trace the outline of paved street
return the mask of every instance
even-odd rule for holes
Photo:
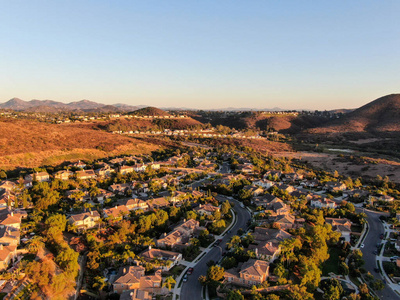
[[[364,267],[368,271],[377,279],[384,280],[383,276],[379,273],[375,272],[374,268],[377,268],[376,255],[372,253],[377,249],[376,247],[377,243],[383,242],[380,238],[380,234],[384,233],[384,228],[381,221],[380,222],[379,216],[387,214],[382,213],[369,211],[365,210],[369,227],[369,230],[367,235],[363,242],[365,247],[361,249],[365,263]],[[400,296],[396,293],[386,284],[385,289],[377,293],[378,297],[382,299],[400,299]],[[357,208],[357,212],[362,212],[363,209]]]
[[[234,235],[235,235],[238,229],[241,228],[245,230],[247,229],[247,223],[250,218],[250,214],[248,210],[240,207],[239,202],[235,200],[228,200],[232,203],[235,203],[234,210],[236,212],[237,222],[232,228],[230,233],[226,234],[221,243],[219,247],[215,247],[210,250],[197,264],[194,268],[194,272],[188,277],[188,281],[183,283],[180,296],[180,299],[202,300],[202,287],[198,279],[202,275],[206,275],[208,267],[206,265],[208,261],[212,260],[216,262],[222,257],[221,252],[221,248],[225,250],[225,245],[228,240]],[[217,199],[225,200],[226,198],[222,196],[217,196]]]

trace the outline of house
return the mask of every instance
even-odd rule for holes
[[[112,174],[116,171],[107,164],[104,164],[104,166],[100,168],[95,170],[95,173],[100,177],[108,177],[112,175]]]
[[[13,213],[15,212],[7,208],[4,208],[0,210],[0,228],[2,228],[8,226],[18,229],[20,229],[21,222],[22,216],[20,213]]]
[[[79,168],[80,169],[84,169],[86,166],[87,165],[83,162],[79,160],[78,161],[78,162],[68,165],[71,167]]]
[[[135,289],[136,290],[131,290],[122,292],[119,299],[122,300],[152,300],[153,298],[153,296],[147,291]]]
[[[122,166],[119,168],[119,172],[123,175],[127,175],[126,174],[135,172],[135,170],[134,166]]]
[[[182,254],[177,252],[170,251],[159,249],[155,249],[150,247],[149,245],[149,249],[142,252],[140,256],[144,258],[147,261],[152,261],[155,259],[162,261],[168,261],[171,263],[164,266],[161,269],[164,271],[168,271],[174,266],[178,264],[182,259]]]
[[[13,260],[16,255],[16,251],[17,247],[16,245],[11,245],[5,246],[1,244],[0,245],[0,270],[6,270],[8,267],[11,261],[12,260]]]
[[[17,187],[17,184],[11,181],[5,180],[0,182],[0,192],[6,192],[10,193],[14,191]]]
[[[7,246],[10,245],[19,245],[20,241],[20,230],[13,227],[7,226],[3,226],[5,227],[0,228],[0,244]]]
[[[47,172],[43,171],[45,172],[38,172],[30,174],[25,177],[25,180],[30,181],[35,181],[35,180],[39,182],[49,181],[50,180],[50,176]]]
[[[141,209],[145,211],[148,210],[149,206],[148,205],[145,201],[136,198],[134,199],[129,199],[124,201],[124,205],[126,206],[128,210],[132,211],[133,210]]]
[[[344,190],[343,193],[343,197],[360,198],[368,197],[369,196],[369,192],[365,190],[359,189],[354,189],[350,190]]]
[[[274,180],[278,179],[282,176],[282,172],[278,170],[270,170],[266,172],[263,176],[263,178],[268,179],[272,179],[270,180],[274,179]]]
[[[203,215],[211,215],[215,212],[220,211],[220,208],[212,205],[211,204],[207,204],[203,205],[201,204],[196,208],[194,209],[198,214]]]
[[[337,208],[337,205],[335,201],[326,198],[320,199],[322,198],[318,198],[310,201],[310,205],[313,207],[318,208]]]
[[[105,218],[120,219],[129,214],[129,212],[128,208],[124,205],[121,205],[106,209],[103,209],[103,211]]]
[[[154,275],[145,275],[145,268],[142,266],[127,266],[120,269],[116,279],[113,284],[113,288],[114,292],[120,294],[125,291],[136,290],[144,290],[150,293],[152,293],[161,288],[162,277],[161,276],[161,270],[157,270]]]
[[[371,196],[370,194],[369,199],[369,201],[371,205],[373,205],[375,201],[392,202],[394,201],[394,197],[393,197],[386,195],[379,195]]]
[[[146,171],[146,165],[142,164],[135,164],[133,167],[134,171],[137,172],[142,172]]]
[[[68,220],[69,223],[75,225],[78,229],[80,231],[88,229],[93,228],[98,225],[98,221],[100,220],[100,214],[96,211],[89,211],[91,212],[87,212],[70,216]]]
[[[267,213],[271,216],[275,216],[286,215],[290,213],[290,206],[285,204],[281,199],[277,198],[276,198],[271,201],[268,204],[264,205],[265,209],[265,213]]]
[[[69,180],[69,178],[73,176],[73,172],[72,172],[68,170],[62,170],[60,171],[59,171],[55,173],[54,172],[54,177],[55,179],[64,180]]]
[[[286,192],[291,193],[295,191],[295,189],[292,185],[288,185],[284,184],[280,183],[282,184],[277,185],[278,188],[283,191],[288,191]]]
[[[299,184],[305,187],[312,188],[318,187],[320,184],[320,182],[316,179],[312,179],[314,180],[304,180]]]
[[[235,168],[240,172],[248,174],[253,172],[254,168],[254,166],[250,163],[246,163],[239,165]]]
[[[236,269],[230,269],[224,272],[224,283],[231,284],[235,284],[243,286],[249,287],[253,285],[257,285],[263,283],[268,278],[269,274],[269,263],[265,261],[253,259],[250,259],[241,266]]]
[[[325,218],[325,221],[326,223],[331,225],[332,226],[332,230],[335,231],[340,232],[342,236],[345,240],[346,241],[350,242],[350,235],[352,231],[351,229],[351,225],[352,225],[351,221],[346,218]]]
[[[325,189],[331,192],[337,192],[345,190],[347,188],[345,184],[341,182],[335,182],[331,181],[326,183],[324,189]]]
[[[250,192],[253,196],[257,196],[264,192],[264,189],[258,186],[246,186],[242,189],[246,190],[250,191]]]
[[[277,258],[279,254],[281,249],[279,244],[284,240],[292,237],[292,235],[285,231],[281,229],[273,229],[261,227],[256,227],[253,234],[254,238],[254,244],[250,244],[248,248],[249,250],[253,250],[255,253],[257,258],[263,259],[272,262]]]
[[[2,207],[13,206],[15,202],[16,196],[12,194],[9,192],[7,191],[3,193],[0,193],[0,207]]]
[[[151,169],[155,170],[159,170],[161,166],[159,162],[154,162],[147,165],[150,166]]]
[[[163,197],[159,197],[157,198],[151,199],[146,201],[146,202],[150,209],[156,209],[166,207],[170,205],[169,201],[165,198]]]
[[[261,180],[253,181],[253,184],[257,186],[261,187],[265,189],[268,189],[274,185],[275,185],[275,182],[265,179],[263,179]]]
[[[89,179],[93,179],[96,178],[96,174],[95,174],[94,170],[90,169],[89,170],[85,170],[77,171],[75,172],[77,179],[85,180]]]
[[[105,200],[114,196],[115,196],[115,194],[109,191],[102,189],[98,189],[98,194],[94,197],[99,203],[103,203]]]
[[[186,221],[182,224],[174,228],[168,235],[165,232],[156,242],[156,246],[162,248],[169,247],[172,249],[180,249],[185,247],[189,245],[189,241],[195,230],[199,229],[200,226],[198,221],[191,219]]]
[[[302,180],[304,176],[301,174],[299,174],[295,172],[291,173],[288,173],[284,174],[284,179],[285,181],[289,181],[293,182],[297,180]]]
[[[301,198],[305,198],[307,200],[311,200],[313,198],[313,194],[312,194],[309,192],[307,192],[299,190],[296,190],[292,192],[291,191],[290,195],[298,200],[301,200]]]
[[[271,202],[277,200],[281,200],[274,195],[267,193],[260,196],[254,197],[254,199],[252,201],[254,205],[264,207],[268,206]]]
[[[113,192],[113,193],[120,194],[124,194],[128,191],[133,189],[132,183],[123,183],[121,184],[113,184],[109,186],[109,190]]]
[[[272,216],[268,218],[268,223],[270,224],[274,224],[272,223],[279,225],[279,228],[285,230],[287,230],[296,227],[296,220],[294,216],[289,214],[285,215],[280,215]]]

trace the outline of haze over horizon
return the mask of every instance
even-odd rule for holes
[[[291,2],[222,2],[204,1],[200,3],[179,1],[155,2],[120,1],[117,6],[108,1],[74,1],[62,2],[40,1],[30,2],[15,1],[4,3],[0,15],[4,26],[0,27],[3,45],[1,49],[0,103],[15,97],[26,100],[37,99],[48,99],[66,103],[85,99],[106,104],[120,103],[161,107],[182,107],[208,109],[235,107],[239,108],[326,109],[356,108],[384,95],[397,93],[400,74],[400,58],[395,50],[400,47],[400,26],[397,19],[400,3],[396,1],[379,2],[367,1],[317,3],[313,1]]]

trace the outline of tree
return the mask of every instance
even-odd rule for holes
[[[171,276],[167,276],[169,277],[166,277],[164,281],[162,286],[165,287],[167,287],[169,291],[172,289],[172,288],[176,283],[175,279]]]
[[[61,240],[62,238],[62,234],[65,230],[67,221],[65,215],[59,214],[55,214],[53,215],[52,215],[45,221],[47,237],[55,241],[56,240]]]
[[[339,280],[335,279],[330,279],[329,281],[325,281],[322,285],[324,285],[325,286],[321,289],[324,291],[324,299],[335,300],[340,300],[344,292],[343,288]]]
[[[39,236],[34,236],[30,241],[28,245],[28,251],[31,253],[36,254],[41,250],[43,250],[44,246],[43,238]]]
[[[223,215],[224,215],[228,214],[231,208],[231,206],[229,202],[229,201],[226,200],[226,201],[222,203],[221,208],[221,210],[220,210]]]
[[[314,298],[313,294],[309,293],[306,288],[307,287],[296,285],[291,285],[289,288],[290,299],[297,300],[313,300]]]
[[[377,291],[380,291],[384,289],[385,287],[385,286],[382,280],[378,279],[379,280],[374,281],[372,284],[373,289]]]
[[[186,213],[186,218],[187,220],[192,219],[196,220],[197,216],[197,214],[193,211],[189,211],[187,212]]]
[[[210,281],[220,281],[224,276],[224,268],[222,267],[216,266],[218,265],[214,265],[210,267],[207,272],[207,279]]]
[[[278,295],[274,294],[268,294],[265,298],[265,300],[279,300],[280,298]]]
[[[229,290],[229,291],[226,298],[228,300],[244,300],[244,297],[239,290]]]

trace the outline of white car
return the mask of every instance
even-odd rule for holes
[[[360,248],[364,248],[365,245],[362,243],[360,246]]]

